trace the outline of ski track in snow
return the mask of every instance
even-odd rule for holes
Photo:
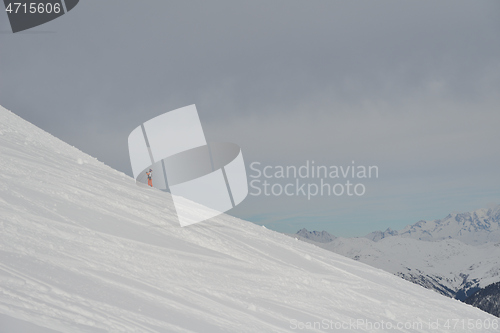
[[[0,326],[45,332],[292,332],[291,321],[320,322],[324,319],[336,322],[364,319],[374,322],[424,322],[423,329],[399,330],[405,332],[429,332],[426,322],[451,319],[496,320],[493,316],[460,302],[444,297],[385,272],[256,225],[225,215],[185,228],[179,226],[169,194],[136,185],[134,180],[55,138],[0,107],[0,296]],[[451,332],[442,326],[436,332]],[[455,332],[468,332],[472,330],[458,328]],[[313,329],[306,331],[332,331]]]

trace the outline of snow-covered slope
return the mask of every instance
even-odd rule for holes
[[[0,107],[0,332],[286,332],[314,322],[345,326],[338,331],[349,331],[349,324],[361,319],[356,331],[370,331],[369,325],[414,325],[414,329],[398,329],[407,332],[429,332],[429,323],[440,325],[432,332],[449,332],[445,320],[463,319],[478,322],[494,321],[494,317],[468,305],[442,296],[383,271],[241,220],[226,215],[185,228],[179,226],[167,193],[134,185],[134,180],[53,137]],[[455,332],[485,332],[484,325],[472,331],[460,323]],[[324,332],[335,330],[323,327]]]
[[[376,241],[391,236],[397,236],[429,241],[435,241],[445,239],[457,239],[467,244],[476,245],[492,242],[500,243],[500,204],[490,208],[484,208],[476,210],[472,212],[449,214],[445,219],[429,221],[421,221],[397,231],[389,229],[383,232],[379,231],[373,232],[367,235],[366,238]]]

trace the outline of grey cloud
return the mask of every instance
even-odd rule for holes
[[[461,176],[469,171],[470,179],[491,177],[499,164],[494,144],[499,138],[494,126],[499,120],[497,111],[500,99],[500,3],[496,1],[335,1],[327,0],[177,1],[85,0],[67,15],[34,29],[53,33],[7,34],[6,16],[0,20],[0,103],[31,122],[121,171],[131,174],[126,143],[127,136],[137,125],[162,113],[185,105],[196,104],[208,139],[240,143],[247,160],[298,162],[315,155],[325,160],[358,158],[379,163],[395,178],[401,172],[399,166],[408,167],[412,176],[440,175],[451,160],[453,172]],[[485,165],[478,165],[475,160],[486,161]],[[355,139],[345,138],[354,133]]]

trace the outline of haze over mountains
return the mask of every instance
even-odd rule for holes
[[[490,323],[495,317],[463,303],[447,298],[378,269],[230,216],[222,215],[207,222],[181,229],[167,192],[136,186],[134,180],[55,138],[0,107],[0,294],[0,332],[286,332],[318,323],[333,325],[358,322],[357,331],[371,331],[369,324],[413,325],[411,329],[394,325],[394,331],[429,332],[430,323],[440,323],[432,332],[449,332],[443,325],[446,319],[461,318]],[[459,327],[455,332],[471,332],[467,327]],[[311,331],[327,330],[312,326]],[[496,331],[477,328],[477,332]]]

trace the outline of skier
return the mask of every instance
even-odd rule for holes
[[[151,188],[153,186],[152,183],[152,169],[149,169],[149,172],[146,172],[146,173],[148,180],[148,184]]]

